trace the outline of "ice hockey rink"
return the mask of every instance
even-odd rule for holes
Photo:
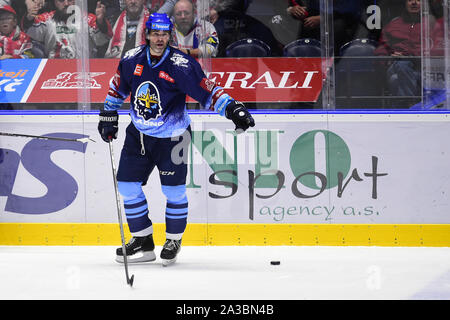
[[[408,300],[450,300],[450,247],[420,247],[332,246],[183,246],[176,264],[164,268],[158,258],[155,262],[129,265],[129,274],[134,276],[133,288],[127,285],[123,265],[114,261],[115,247],[107,246],[0,246],[0,300],[33,300],[37,299],[76,300],[206,300]],[[280,261],[280,265],[272,265],[270,261]]]

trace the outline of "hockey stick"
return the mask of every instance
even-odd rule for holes
[[[127,253],[126,252],[125,241],[121,209],[119,194],[118,189],[118,184],[116,175],[116,171],[113,152],[112,140],[109,140],[108,144],[109,144],[110,157],[111,161],[112,172],[114,184],[116,201],[118,216],[122,245],[122,249],[124,260],[124,264],[127,284],[128,284],[132,287],[134,279],[134,275],[132,275],[130,279],[128,269]]]
[[[8,133],[0,132],[1,137],[2,136],[21,137],[48,140],[68,141],[86,143],[89,141],[95,142],[94,140],[87,137],[85,138],[74,139],[66,138],[55,137],[45,136],[40,136],[24,134]]]

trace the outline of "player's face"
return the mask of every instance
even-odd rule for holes
[[[150,46],[151,54],[159,56],[163,53],[168,44],[170,38],[170,34],[169,31],[151,30],[148,36],[148,39],[150,43]]]

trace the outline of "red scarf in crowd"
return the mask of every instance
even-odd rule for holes
[[[19,27],[17,26],[15,30],[13,30],[9,36],[4,36],[0,35],[0,55],[11,55],[13,59],[22,58],[28,58],[31,57],[24,54],[26,53],[30,54],[30,50],[32,46],[31,40],[29,36],[23,32],[21,32]]]
[[[123,10],[121,14],[118,18],[113,28],[113,37],[110,42],[107,50],[104,58],[120,58],[123,49],[126,41],[127,27],[127,23],[126,10]],[[141,13],[137,28],[136,35],[136,40],[135,47],[145,44],[145,24],[149,16],[149,12],[147,8],[144,8],[143,12]]]

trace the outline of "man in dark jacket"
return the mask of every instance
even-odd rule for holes
[[[281,45],[275,38],[271,30],[260,21],[245,13],[246,12],[251,1],[247,0],[227,0],[217,6],[218,13],[219,17],[214,24],[214,26],[218,34],[220,43],[218,57],[222,57],[226,55],[226,47],[236,41],[246,38],[255,38],[264,42],[270,47],[272,56],[277,56],[281,54]]]

